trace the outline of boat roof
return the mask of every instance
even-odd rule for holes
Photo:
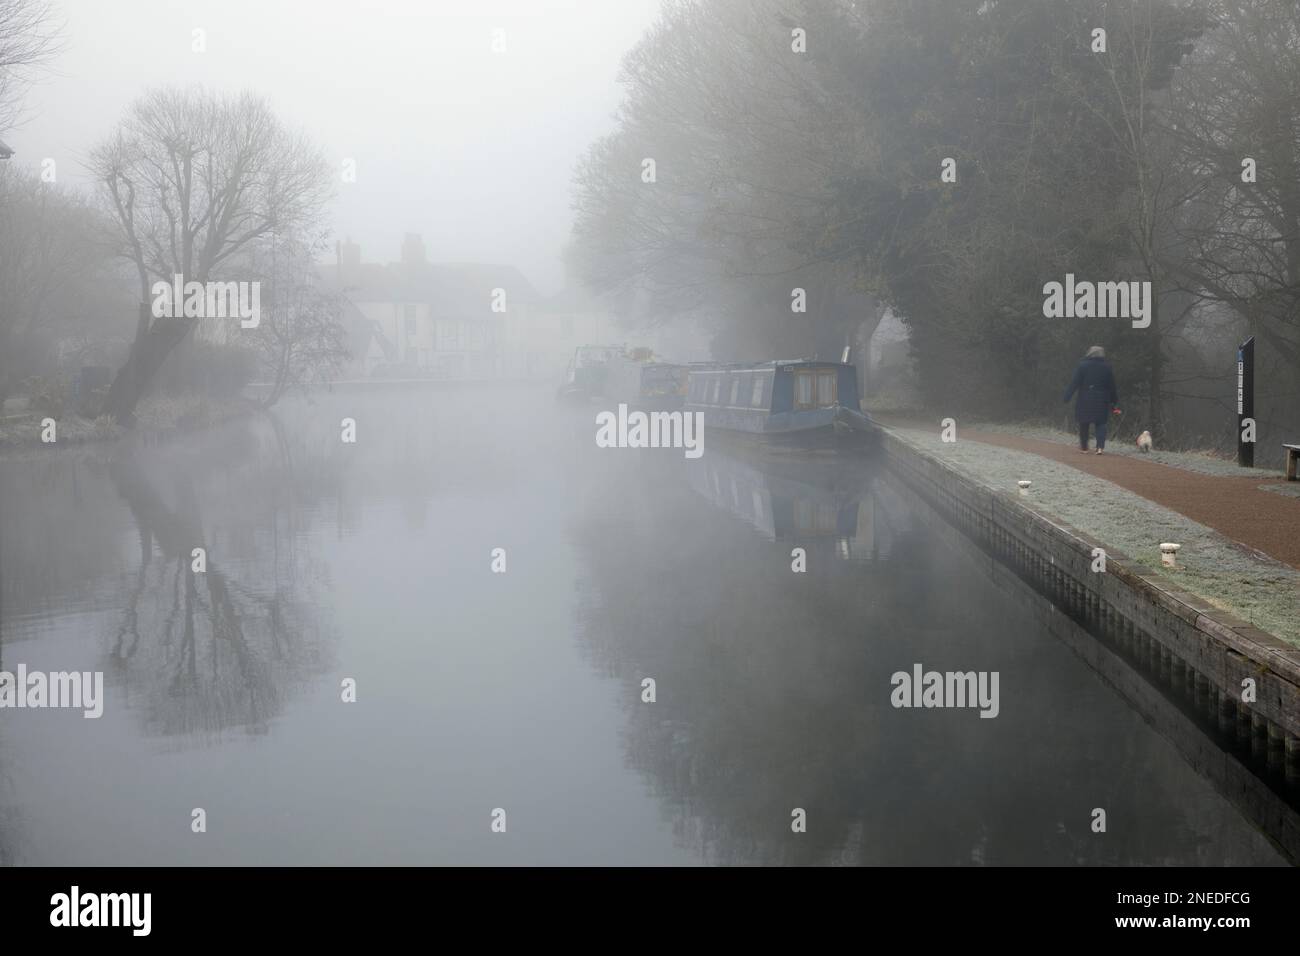
[[[712,372],[737,371],[799,366],[810,367],[853,367],[845,363],[832,361],[811,359],[780,359],[757,363],[691,363],[691,371],[706,372]]]

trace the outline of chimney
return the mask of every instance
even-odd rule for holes
[[[361,279],[361,252],[359,244],[351,242],[350,238],[336,243],[337,279],[341,289],[355,288],[359,287]]]
[[[416,233],[406,233],[402,245],[401,259],[402,263],[407,265],[422,264],[426,262],[426,251],[421,235]]]

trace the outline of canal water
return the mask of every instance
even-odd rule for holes
[[[93,720],[76,710],[0,709],[0,861],[15,864],[1287,864],[1286,855],[1161,726],[1045,624],[1044,610],[979,551],[957,546],[922,503],[878,464],[763,463],[709,442],[698,461],[672,449],[597,449],[593,409],[557,405],[549,389],[429,388],[295,398],[268,415],[143,448],[133,442],[0,457],[0,668],[104,672],[104,714]],[[998,673],[997,717],[970,707],[894,708],[892,674],[922,669]],[[341,419],[356,420],[356,443],[341,442]],[[192,572],[193,548],[206,549],[206,571]]]

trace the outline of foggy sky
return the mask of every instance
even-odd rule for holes
[[[335,236],[360,241],[366,261],[395,261],[404,232],[420,232],[433,261],[490,261],[518,265],[542,292],[556,291],[564,280],[559,255],[571,225],[569,185],[575,160],[593,139],[611,130],[620,92],[616,82],[619,60],[655,19],[660,0],[311,0],[305,3],[258,0],[58,0],[67,46],[25,100],[27,122],[3,137],[16,150],[15,161],[34,166],[53,156],[60,183],[85,183],[85,157],[121,117],[130,101],[150,86],[201,84],[213,90],[251,90],[266,96],[285,124],[302,127],[324,150],[337,171],[344,156],[357,161],[357,183],[339,183],[331,212]],[[207,30],[207,52],[191,51],[193,28]],[[492,30],[506,30],[507,53],[491,51]]]

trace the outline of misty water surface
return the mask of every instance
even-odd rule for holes
[[[641,863],[1250,864],[1284,862],[1267,840],[1094,672],[1038,624],[1023,595],[994,586],[988,561],[944,543],[917,501],[876,465],[763,469],[706,442],[703,459],[688,462],[679,450],[597,450],[593,409],[557,406],[549,389],[426,388],[327,395],[150,449],[125,444],[0,459],[0,570],[4,668],[104,670],[108,686],[104,717],[86,721],[78,711],[0,711],[0,860],[23,864]],[[981,720],[975,710],[893,710],[889,675],[916,662],[935,669],[1000,671],[1000,716]],[[191,547],[208,548],[207,574],[188,573]],[[791,546],[807,548],[809,573],[791,573]],[[358,420],[357,445],[340,443],[341,417]],[[1090,832],[1091,809],[1107,808],[1108,833]],[[793,807],[808,811],[807,833],[790,832]],[[341,702],[340,681],[355,678],[358,702]],[[507,573],[491,573],[492,549],[506,549]],[[207,811],[207,833],[190,832],[194,807]],[[491,812],[506,809],[507,833],[490,832]],[[641,702],[644,677],[656,680],[657,701]]]

